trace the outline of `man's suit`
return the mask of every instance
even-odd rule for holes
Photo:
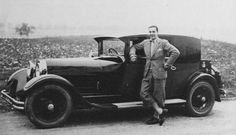
[[[175,61],[178,57],[180,53],[178,49],[169,43],[166,39],[157,39],[153,41],[148,39],[142,42],[131,47],[130,52],[130,56],[135,55],[136,49],[144,49],[144,50],[146,57],[146,61],[143,79],[141,88],[140,95],[143,100],[151,103],[156,102],[160,107],[164,108],[165,92],[165,85],[167,76],[167,72],[165,68],[164,67],[165,63],[168,66],[169,66],[173,65]],[[167,53],[170,54],[169,59],[165,62],[165,58],[167,55]]]

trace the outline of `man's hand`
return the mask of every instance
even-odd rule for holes
[[[130,58],[131,61],[134,62],[137,60],[137,56],[135,55],[131,55]]]
[[[172,65],[169,65],[165,63],[164,66],[165,71],[166,70],[170,69],[174,71],[175,69],[176,71],[176,67]]]
[[[166,63],[164,65],[164,69],[167,70],[171,67],[171,66]]]

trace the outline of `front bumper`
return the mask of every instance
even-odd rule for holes
[[[5,100],[10,104],[11,104],[14,109],[20,110],[24,110],[24,102],[20,101],[17,100],[12,97],[8,94],[6,90],[2,90],[1,93],[1,97]]]

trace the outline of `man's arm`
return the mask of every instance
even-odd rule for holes
[[[180,53],[178,49],[174,46],[171,44],[166,40],[165,42],[164,40],[163,49],[169,53],[170,55],[169,59],[167,60],[165,64],[165,68],[168,68],[173,65],[177,58],[179,57]]]
[[[136,50],[139,50],[144,48],[144,42],[143,44],[144,40],[143,42],[136,44],[132,46],[131,45],[130,51],[129,55],[130,53],[130,57],[131,61],[136,61],[137,57],[136,54]]]

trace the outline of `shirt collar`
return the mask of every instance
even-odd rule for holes
[[[160,40],[157,38],[153,40],[151,39],[150,38],[150,42],[156,43]]]

